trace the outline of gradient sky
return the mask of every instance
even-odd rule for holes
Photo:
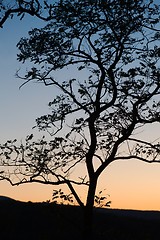
[[[22,84],[21,80],[16,78],[15,75],[16,71],[22,66],[16,59],[16,54],[17,52],[16,45],[20,38],[26,35],[28,30],[32,27],[41,26],[42,22],[30,17],[25,17],[22,22],[16,19],[8,20],[3,29],[0,29],[0,109],[1,113],[0,122],[0,142],[2,143],[9,139],[15,139],[22,140],[33,131],[32,128],[35,124],[35,118],[48,112],[47,103],[52,100],[54,94],[54,90],[51,86],[47,88],[40,84],[30,83],[19,90],[19,86]],[[136,161],[132,161],[120,161],[112,163],[106,170],[101,177],[98,186],[99,190],[105,189],[103,194],[108,194],[111,196],[107,199],[112,201],[111,208],[138,209],[143,209],[160,210],[160,164],[148,164]],[[37,184],[29,184],[24,186],[12,187],[6,182],[0,182],[0,195],[12,197],[19,200],[28,201],[44,201],[51,198],[52,194],[53,186],[45,186]],[[146,127],[145,132],[139,133],[145,140],[152,141],[160,137],[160,128],[158,124],[154,124],[154,125]],[[85,193],[85,190],[81,192],[82,198]],[[34,129],[34,133],[38,136],[38,132]]]

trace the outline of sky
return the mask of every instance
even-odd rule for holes
[[[32,128],[35,124],[35,119],[40,116],[48,112],[48,108],[47,103],[52,100],[54,93],[54,89],[51,87],[44,87],[43,85],[34,83],[29,83],[19,90],[19,86],[22,84],[21,80],[16,78],[15,75],[16,71],[22,66],[16,59],[17,50],[16,45],[20,38],[25,36],[30,28],[36,27],[42,25],[42,22],[30,17],[25,17],[22,22],[15,18],[6,22],[3,29],[0,29],[0,112],[0,142],[2,143],[9,139],[15,139],[22,140],[33,131],[38,137],[40,133],[36,130],[32,130]],[[108,194],[108,200],[112,201],[111,206],[113,208],[129,209],[152,210],[160,210],[160,164],[149,164],[132,160],[134,161],[118,161],[111,164],[102,175],[98,183],[98,189],[104,191],[104,194]],[[0,182],[0,194],[24,201],[44,201],[52,198],[52,194],[53,186],[45,186],[38,184],[33,184],[23,185],[16,187],[12,187],[8,182]],[[158,124],[154,124],[154,125],[146,127],[145,131],[140,133],[143,138],[149,141],[153,141],[159,137],[160,129]],[[85,190],[81,192],[82,199],[85,192]]]

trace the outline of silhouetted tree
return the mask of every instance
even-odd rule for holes
[[[13,186],[29,182],[36,182],[55,185],[67,184],[78,203],[84,208],[84,223],[86,236],[92,232],[92,216],[97,182],[101,174],[111,162],[119,160],[130,160],[134,159],[150,163],[159,162],[160,146],[158,142],[151,143],[135,136],[136,130],[153,123],[160,122],[160,74],[159,67],[160,51],[159,42],[160,38],[159,25],[159,5],[154,3],[154,1],[116,0],[97,1],[91,0],[64,0],[55,4],[52,13],[53,19],[43,28],[30,30],[28,38],[22,38],[18,44],[19,51],[18,60],[24,63],[28,61],[33,62],[33,67],[21,78],[28,82],[34,80],[55,87],[54,98],[49,104],[52,113],[39,117],[36,121],[39,129],[49,131],[53,138],[49,143],[44,137],[38,141],[33,141],[32,136],[28,136],[25,144],[17,146],[15,141],[8,141],[1,146],[1,169],[0,180],[8,180]],[[76,186],[85,185],[88,189],[86,203],[81,201]]]

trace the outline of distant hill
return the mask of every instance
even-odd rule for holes
[[[84,240],[82,234],[83,223],[82,212],[79,206],[57,205],[50,203],[42,203],[22,202],[6,197],[0,196],[0,239],[5,240],[58,240],[62,239],[77,240]],[[156,211],[141,211],[129,210],[107,209],[94,209],[94,237],[91,239],[98,240],[160,240],[160,234],[159,227],[160,225],[160,212]]]
[[[0,202],[10,202],[13,201],[11,202],[16,202],[16,200],[6,196],[0,196]]]

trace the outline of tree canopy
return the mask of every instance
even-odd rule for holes
[[[137,131],[145,126],[160,121],[160,71],[159,67],[160,51],[159,42],[160,38],[159,5],[151,1],[105,0],[107,1],[81,0],[64,0],[56,3],[52,9],[52,20],[44,27],[40,29],[36,28],[30,31],[28,37],[21,39],[17,46],[19,50],[18,60],[23,63],[30,61],[34,66],[26,72],[25,76],[17,75],[25,81],[22,85],[33,80],[43,83],[47,86],[55,86],[54,99],[49,104],[51,112],[36,119],[37,127],[41,130],[47,130],[52,136],[52,140],[48,142],[44,138],[37,141],[33,141],[32,135],[28,136],[25,144],[16,145],[15,141],[9,141],[1,145],[1,166],[0,180],[7,180],[13,185],[29,182],[37,182],[56,185],[67,184],[76,199],[81,206],[86,205],[87,212],[86,217],[91,215],[98,178],[108,165],[114,161],[135,159],[150,163],[160,161],[160,146],[159,141],[152,143],[138,137]],[[88,187],[88,192],[86,204],[82,202],[76,190],[75,185],[84,185]],[[80,176],[73,173],[84,164],[84,169]]]

